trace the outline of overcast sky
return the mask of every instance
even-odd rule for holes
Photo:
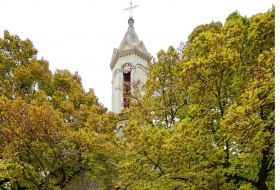
[[[0,36],[3,37],[3,31],[7,30],[12,34],[16,34],[22,39],[29,38],[39,52],[38,58],[42,57],[49,61],[51,71],[58,69],[68,69],[73,73],[77,70],[82,78],[83,85],[86,90],[93,88],[101,103],[111,110],[111,82],[112,76],[110,68],[110,64],[113,48],[117,48],[121,42],[125,34],[128,27],[127,21],[129,17],[129,12],[122,10],[129,6],[130,0],[0,0]],[[223,23],[228,15],[237,9],[241,14],[249,17],[260,12],[265,12],[272,7],[272,4],[276,4],[276,0],[197,0],[193,1],[181,0],[134,0],[133,3],[140,6],[133,11],[133,16],[135,21],[134,25],[137,35],[144,43],[148,51],[155,57],[157,52],[161,49],[165,50],[171,45],[178,47],[181,41],[186,41],[188,36],[196,26],[214,21],[220,21]]]

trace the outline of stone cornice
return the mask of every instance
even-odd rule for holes
[[[117,52],[114,57],[113,57],[111,61],[110,68],[113,69],[116,63],[120,57],[129,56],[127,55],[135,54],[139,56],[148,62],[150,62],[150,61],[152,57],[150,54],[148,55],[142,52],[135,48],[127,50],[126,50],[119,52],[118,50]]]

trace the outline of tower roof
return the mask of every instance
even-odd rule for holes
[[[119,49],[116,48],[114,49],[111,61],[111,69],[112,69],[120,56],[128,55],[132,53],[135,53],[145,59],[150,60],[151,56],[148,52],[143,42],[144,41],[140,41],[135,31],[134,26],[134,20],[131,16],[128,20],[128,29],[123,39],[118,48]]]

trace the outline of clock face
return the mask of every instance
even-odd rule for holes
[[[124,64],[122,67],[122,71],[124,74],[128,74],[131,70],[132,68],[130,64],[128,63]]]

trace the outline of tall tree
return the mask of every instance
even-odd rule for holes
[[[253,189],[272,189],[274,185],[274,110],[274,61],[274,17],[275,11],[273,6],[268,12],[248,18],[242,16],[237,12],[230,14],[224,25],[218,22],[199,26],[191,33],[185,45],[181,60],[176,58],[174,50],[170,49],[166,53],[161,51],[157,62],[152,64],[146,87],[146,94],[129,109],[130,121],[124,131],[123,148],[123,159],[120,163],[120,178],[123,185],[136,189]]]
[[[57,70],[53,75],[48,66],[48,62],[42,59],[37,61],[37,51],[30,40],[22,40],[17,36],[5,31],[4,38],[0,40],[0,145],[0,189],[62,189],[79,174],[87,172],[99,185],[112,184],[117,174],[116,167],[118,155],[116,149],[116,136],[113,129],[117,121],[117,116],[111,113],[99,102],[92,89],[87,92],[83,89],[81,78],[78,73],[72,74],[67,70]]]

